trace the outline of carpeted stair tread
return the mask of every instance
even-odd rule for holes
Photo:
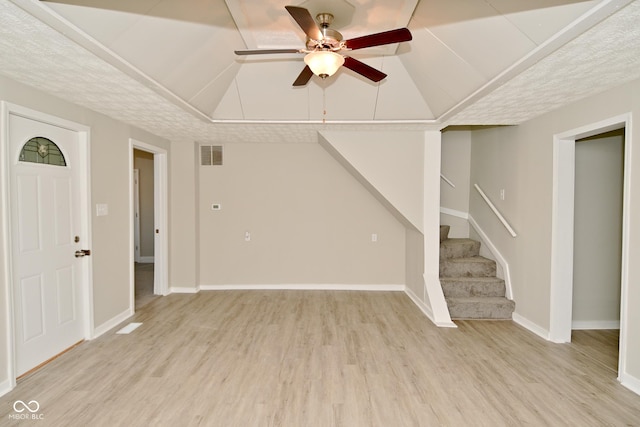
[[[511,319],[515,306],[515,302],[503,297],[469,297],[465,298],[446,298],[447,304],[449,308],[450,315],[452,319]]]
[[[441,259],[440,264],[439,273],[440,277],[495,277],[496,273],[496,262],[481,256],[476,256],[474,257]]]
[[[464,238],[455,238],[451,239],[448,239],[440,243],[440,258],[444,259],[455,258],[465,258],[478,256],[480,249],[480,242],[472,239]]]
[[[515,302],[506,298],[506,288],[504,280],[496,277],[497,270],[495,261],[479,256],[481,243],[472,239],[460,238],[448,238],[450,226],[440,226],[440,281],[447,305],[452,319],[487,319],[496,320],[511,319],[515,308]]]
[[[494,277],[460,277],[448,278],[442,277],[440,280],[445,297],[472,297],[476,296],[489,297],[505,297],[505,280]]]

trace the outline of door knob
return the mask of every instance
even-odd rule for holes
[[[78,258],[91,255],[91,251],[87,249],[88,250],[79,250],[75,252],[75,257]]]

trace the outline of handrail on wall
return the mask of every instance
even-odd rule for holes
[[[456,188],[455,184],[450,180],[442,174],[440,174],[440,178],[444,181],[449,185],[454,188]]]
[[[479,193],[503,225],[513,237],[517,236],[516,232],[513,229],[502,215],[495,206],[486,195],[482,189],[477,185],[479,184],[474,184],[474,186]]]

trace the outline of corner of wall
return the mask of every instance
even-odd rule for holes
[[[120,324],[126,320],[134,314],[133,308],[129,308],[124,311],[96,327],[94,329],[90,338],[92,340],[97,338],[106,333]]]
[[[550,336],[550,332],[546,329],[529,320],[529,319],[515,312],[512,316],[513,321],[531,332],[548,341],[551,340]],[[517,305],[516,308],[517,311]]]

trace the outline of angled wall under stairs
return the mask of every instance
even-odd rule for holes
[[[480,242],[471,239],[461,238],[448,238],[449,226],[440,226],[440,280],[450,314],[452,319],[511,319],[515,306],[515,302],[505,297],[505,281],[496,277],[496,265],[495,261],[479,256]]]

